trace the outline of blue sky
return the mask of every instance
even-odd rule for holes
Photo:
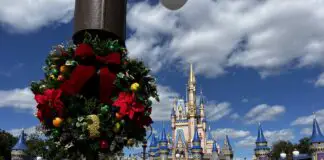
[[[161,128],[161,121],[168,121],[171,107],[169,96],[184,96],[189,63],[193,63],[195,72],[197,77],[198,89],[202,88],[207,100],[209,123],[217,140],[222,143],[224,134],[229,134],[237,158],[251,157],[253,150],[258,122],[262,122],[266,136],[270,142],[283,138],[296,142],[302,137],[310,135],[312,112],[317,112],[317,116],[322,129],[324,129],[324,68],[324,7],[318,3],[324,3],[314,0],[290,2],[283,2],[279,0],[267,1],[248,0],[244,1],[227,1],[223,0],[198,2],[190,1],[179,11],[169,11],[155,1],[136,1],[132,0],[129,6],[127,18],[128,30],[127,46],[131,57],[143,59],[148,66],[154,70],[152,74],[156,76],[162,101],[154,104],[152,117],[155,121],[154,128]],[[42,67],[44,60],[52,46],[69,40],[73,32],[73,26],[72,22],[74,6],[74,0],[59,0],[51,3],[40,1],[34,3],[24,0],[18,3],[13,0],[0,1],[0,55],[4,56],[0,60],[0,128],[15,133],[20,128],[29,128],[38,124],[38,120],[33,116],[35,105],[33,96],[27,88],[31,81],[43,78]],[[243,38],[247,41],[242,46],[238,45]]]

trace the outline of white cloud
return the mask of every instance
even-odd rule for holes
[[[231,119],[236,120],[240,118],[240,115],[238,113],[234,113],[230,115],[230,117]]]
[[[311,126],[313,122],[314,116],[315,115],[309,115],[307,116],[303,116],[299,117],[291,123],[292,126],[299,125],[307,125]],[[319,124],[323,124],[324,122],[324,109],[320,109],[322,110],[318,110],[316,113],[316,118]]]
[[[267,121],[275,120],[277,117],[285,112],[285,107],[280,105],[276,105],[272,106],[265,104],[260,104],[253,108],[244,116],[246,123],[251,124],[260,122]]]
[[[315,83],[315,86],[318,87],[324,87],[324,72],[320,74],[317,79]]]
[[[31,126],[33,127],[25,128],[13,129],[6,131],[8,132],[14,136],[17,137],[21,134],[22,129],[24,129],[24,133],[28,135],[30,135],[37,132],[36,130],[36,126]]]
[[[152,107],[152,114],[151,116],[153,120],[170,120],[170,116],[172,107],[171,99],[174,97],[176,97],[180,95],[174,91],[170,88],[166,86],[157,85],[159,86],[157,87],[160,100],[160,102],[158,102],[154,101]]]
[[[196,72],[208,76],[215,76],[225,73],[227,67],[236,66],[256,69],[262,76],[266,76],[274,74],[280,73],[282,69],[301,67],[312,65],[322,65],[324,61],[324,2],[313,0],[306,1],[302,0],[290,1],[273,0],[269,1],[248,0],[242,1],[214,0],[208,0],[204,1],[190,1],[180,10],[171,12],[159,5],[151,6],[147,3],[138,3],[130,7],[128,14],[128,25],[135,32],[127,42],[131,55],[141,57],[153,64],[158,64],[153,66],[158,70],[165,63],[177,61],[184,64],[190,61],[194,63]],[[241,42],[241,50],[233,53],[234,48],[239,49],[237,45],[242,39],[242,37],[246,37],[245,44]]]
[[[218,120],[228,115],[229,115],[232,110],[231,105],[229,102],[223,102],[221,103],[215,104],[211,103],[207,105],[205,109],[206,109],[207,118],[209,121],[213,121]]]
[[[0,90],[0,98],[1,96],[0,103],[0,108],[3,107],[12,107],[20,109],[35,109],[36,104],[33,93],[31,92],[29,88],[24,88],[22,89],[3,90]]]
[[[292,140],[295,138],[292,130],[288,129],[281,129],[283,130],[265,131],[264,130],[264,135],[268,142],[269,146],[275,142],[281,140]],[[241,140],[236,143],[236,146],[241,147],[253,147],[255,146],[255,142],[257,138],[256,136],[249,136]]]
[[[21,33],[34,31],[42,27],[47,26],[51,24],[64,24],[70,22],[73,17],[74,8],[74,4],[75,0],[57,0],[53,1],[39,0],[0,0],[0,25],[1,25],[10,31],[15,32],[19,32]]]
[[[215,130],[214,131],[213,129],[212,134],[215,139],[222,139],[227,135],[232,139],[245,137],[250,135],[250,132],[249,131],[241,130],[237,130],[230,128],[220,128]]]
[[[308,127],[304,128],[300,131],[301,135],[310,136],[311,136],[312,132],[312,125],[314,117],[314,115],[310,115],[306,116],[303,116],[299,117],[291,123],[292,126],[303,125],[301,126],[306,126]],[[322,131],[324,131],[324,109],[323,109],[316,111],[316,120],[317,120]]]
[[[241,100],[243,101],[241,102],[246,103],[250,101],[246,98],[245,98]]]
[[[324,62],[324,2],[316,0],[301,0],[289,1],[273,0],[269,1],[249,0],[239,1],[217,0],[206,0],[204,1],[190,1],[179,11],[169,11],[159,4],[154,6],[149,5],[147,1],[132,4],[128,6],[127,23],[132,30],[132,35],[127,41],[128,48],[132,57],[142,58],[156,71],[169,64],[180,64],[182,69],[188,61],[194,64],[196,73],[208,76],[215,76],[226,73],[226,68],[235,66],[256,69],[262,77],[280,73],[284,69],[309,66],[322,66]],[[0,23],[17,32],[29,32],[51,24],[67,23],[73,18],[74,0],[39,1],[21,0],[1,0],[0,5]]]

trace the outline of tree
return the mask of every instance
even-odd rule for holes
[[[284,152],[287,154],[287,158],[288,160],[292,160],[293,156],[292,153],[296,148],[300,153],[301,154],[311,154],[310,148],[311,142],[310,144],[310,139],[309,137],[305,137],[301,139],[300,139],[298,144],[293,144],[289,141],[283,141],[283,140],[275,142],[272,147],[272,152],[271,157],[272,159],[276,159],[280,158],[280,153]]]
[[[11,135],[10,133],[6,132],[5,131],[0,129],[0,160],[1,158],[4,159],[11,159],[11,150],[12,148],[16,143],[18,139]]]
[[[305,137],[299,140],[299,144],[297,146],[297,150],[302,154],[311,154],[310,145],[311,147],[311,142],[309,137]]]
[[[291,153],[292,153],[294,149],[294,145],[289,141],[285,141],[281,140],[282,141],[275,142],[273,145],[272,150],[271,159],[274,159],[275,160],[280,158],[280,153],[285,152],[287,155],[287,160],[292,160],[292,156]]]

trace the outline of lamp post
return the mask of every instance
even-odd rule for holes
[[[280,158],[283,160],[285,160],[287,158],[287,154],[285,152],[281,152],[283,153],[280,153]]]
[[[296,160],[299,155],[300,154],[298,150],[295,149],[293,152],[293,159]]]
[[[142,146],[143,148],[143,160],[146,160],[146,149],[147,145],[147,141],[146,138],[143,142]]]

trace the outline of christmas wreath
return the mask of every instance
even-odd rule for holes
[[[70,154],[69,157],[77,157],[81,155],[94,155],[100,153],[116,153],[126,147],[132,146],[145,140],[146,130],[153,122],[150,116],[152,103],[151,98],[155,98],[159,102],[155,81],[155,78],[149,75],[150,70],[146,68],[143,62],[131,59],[127,57],[127,51],[124,47],[120,46],[117,40],[100,40],[96,37],[92,38],[90,34],[86,34],[83,43],[77,45],[69,44],[56,46],[50,53],[46,60],[46,64],[43,68],[45,75],[44,79],[36,82],[32,82],[31,89],[35,95],[35,99],[37,103],[37,112],[35,116],[40,120],[43,129],[46,136],[55,141],[58,147],[62,147]]]

